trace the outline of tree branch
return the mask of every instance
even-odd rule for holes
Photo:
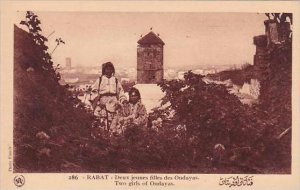
[[[291,131],[291,127],[288,128],[281,133],[281,134],[276,137],[277,140],[279,140],[284,136]]]

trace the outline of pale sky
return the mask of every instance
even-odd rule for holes
[[[129,13],[107,12],[35,12],[38,16],[42,23],[41,27],[43,35],[47,37],[51,32],[56,31],[49,38],[48,46],[51,52],[55,45],[55,39],[61,37],[67,44],[59,46],[52,56],[55,63],[64,66],[66,57],[71,57],[73,66],[98,66],[107,61],[111,61],[118,67],[136,67],[137,43],[141,34],[146,35],[152,26],[154,33],[159,33],[161,39],[165,42],[164,51],[164,63],[165,67],[175,67],[179,65],[215,65],[253,63],[253,56],[255,52],[255,47],[253,44],[253,36],[264,34],[264,26],[263,21],[267,18],[264,14],[250,13],[139,13],[127,12]],[[16,24],[25,17],[25,12],[17,12]]]

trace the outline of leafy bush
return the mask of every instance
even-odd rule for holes
[[[44,43],[48,40],[40,34],[41,28],[39,27],[40,21],[34,13],[28,11],[26,15],[26,21],[20,22],[28,27],[29,33],[26,32],[15,26],[14,57],[14,145],[15,149],[14,164],[14,170],[17,172],[28,171],[26,172],[53,171],[69,170],[67,163],[79,163],[77,155],[82,139],[86,138],[90,135],[89,128],[94,117],[87,112],[76,97],[68,90],[68,86],[62,86],[58,83],[60,76],[53,67],[53,63],[50,56],[47,52],[48,47]],[[38,134],[45,134],[46,139],[40,138]]]
[[[166,95],[163,99],[164,109],[158,110],[150,115],[157,118],[163,115],[168,116],[171,112],[175,113],[170,117],[162,117],[164,127],[171,126],[175,129],[183,125],[186,129],[185,135],[188,140],[193,142],[187,147],[196,154],[190,162],[195,159],[203,163],[208,160],[206,166],[213,165],[224,164],[223,167],[230,165],[233,167],[237,167],[244,172],[262,172],[268,170],[265,168],[274,168],[289,167],[290,157],[284,152],[288,151],[286,142],[282,147],[282,143],[277,140],[278,134],[273,131],[278,131],[279,123],[275,120],[270,120],[271,113],[267,112],[268,108],[260,106],[249,107],[241,103],[236,96],[228,93],[225,86],[214,84],[207,84],[202,81],[203,76],[189,72],[185,74],[185,80],[179,80],[165,81],[160,85]],[[217,147],[223,147],[219,151]],[[277,112],[276,116],[281,115]]]

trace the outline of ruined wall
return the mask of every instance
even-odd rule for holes
[[[157,83],[162,81],[163,79],[163,46],[159,44],[153,44],[149,45],[142,45],[138,46],[137,51],[137,83]]]
[[[254,60],[255,72],[253,72],[257,75],[253,77],[259,78],[267,72],[268,72],[268,69],[270,61],[270,55],[268,49],[268,36],[266,35],[261,35],[259,36],[255,36],[253,40],[255,45],[256,45],[256,52],[254,56]]]
[[[275,44],[280,43],[288,39],[291,32],[290,25],[290,23],[289,22],[285,22],[279,23],[273,20],[267,20],[264,22],[265,26],[265,34],[267,37],[268,44],[269,46],[272,42],[273,43]]]
[[[265,26],[265,34],[263,35],[255,36],[253,39],[253,43],[255,44],[256,48],[256,52],[254,56],[254,64],[255,68],[256,78],[260,78],[265,75],[268,75],[270,71],[269,66],[270,66],[271,52],[272,46],[283,43],[288,39],[289,39],[291,32],[290,27],[290,23],[287,22],[279,23],[273,20],[267,20],[264,22]]]
[[[279,41],[278,26],[277,22],[273,20],[267,20],[264,22],[265,26],[265,35],[267,36],[268,44],[273,43],[277,43]]]

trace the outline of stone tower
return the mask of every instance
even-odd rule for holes
[[[72,65],[71,64],[71,58],[70,57],[66,57],[65,61],[66,59],[66,69],[71,69]]]
[[[157,35],[151,31],[149,33],[140,39],[137,43],[138,43],[137,50],[137,83],[142,84],[154,84],[162,81],[164,72],[163,65],[163,48],[165,44],[159,37],[159,35]]]

